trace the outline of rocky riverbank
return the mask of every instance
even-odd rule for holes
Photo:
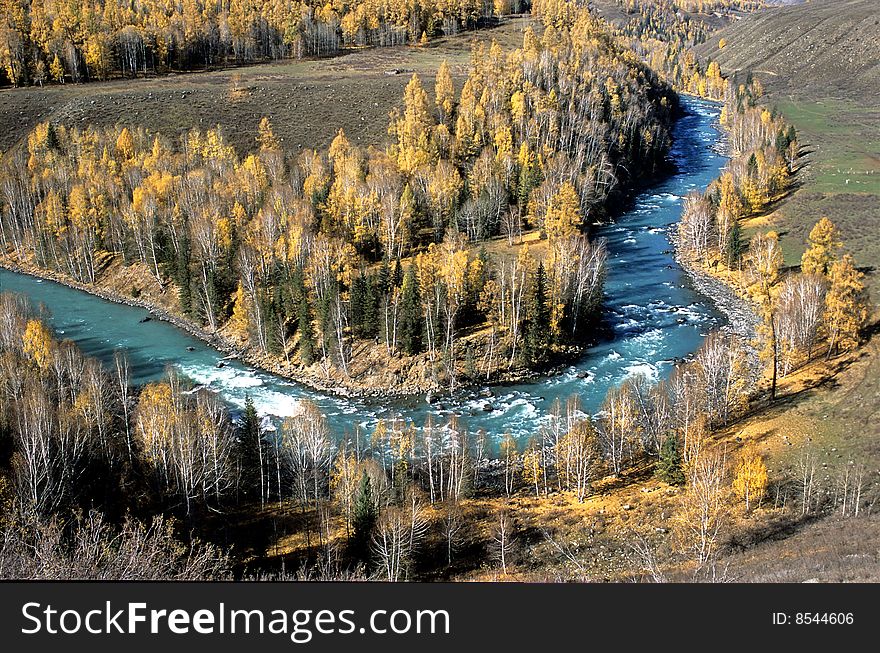
[[[729,321],[721,329],[737,335],[748,341],[753,341],[757,336],[757,329],[761,321],[750,302],[738,295],[734,289],[719,278],[712,275],[698,268],[690,261],[684,260],[678,254],[678,247],[676,247],[676,260],[686,272],[693,287],[701,294],[709,298],[718,309]]]
[[[755,340],[761,320],[751,302],[737,293],[736,289],[721,278],[712,274],[689,258],[683,255],[676,224],[670,227],[669,238],[674,248],[674,258],[686,273],[692,286],[696,291],[710,299],[716,307],[727,319],[727,324],[722,327],[724,331],[738,335],[746,341],[751,342]],[[716,123],[714,127],[723,136],[711,148],[717,153],[730,158],[730,150],[726,133],[721,125]]]

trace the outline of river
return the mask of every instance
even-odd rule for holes
[[[84,353],[111,364],[115,349],[125,350],[131,363],[133,382],[139,384],[160,379],[168,367],[220,394],[232,407],[241,407],[250,393],[259,412],[274,421],[297,412],[299,399],[308,398],[319,404],[335,434],[351,433],[357,425],[369,430],[378,418],[399,415],[420,425],[431,411],[441,420],[452,412],[460,414],[470,430],[484,429],[495,442],[507,431],[522,439],[535,434],[557,398],[564,402],[572,394],[579,395],[585,411],[596,412],[609,388],[640,372],[655,380],[669,374],[676,360],[696,351],[708,331],[725,321],[709,300],[693,290],[683,269],[674,261],[668,236],[680,217],[682,197],[690,190],[706,188],[728,161],[716,148],[722,136],[714,127],[720,111],[717,105],[691,98],[682,98],[687,113],[673,127],[674,142],[670,154],[676,171],[636,196],[631,207],[612,224],[599,227],[594,235],[606,237],[609,251],[605,312],[606,327],[599,342],[577,362],[553,376],[519,384],[492,386],[491,397],[477,391],[453,398],[441,398],[432,406],[422,396],[385,402],[328,396],[232,360],[218,369],[222,354],[170,324],[156,320],[141,323],[146,310],[113,303],[63,285],[0,269],[0,290],[21,293],[48,308],[51,323],[60,338],[74,340]]]

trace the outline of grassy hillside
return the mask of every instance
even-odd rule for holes
[[[846,245],[870,274],[880,266],[880,59],[877,55],[877,45],[880,41],[880,18],[875,0],[815,0],[808,3],[768,9],[734,22],[697,49],[702,57],[717,60],[726,74],[735,74],[742,78],[750,71],[763,82],[769,103],[775,105],[798,129],[806,165],[799,176],[800,188],[769,217],[770,223],[782,232],[788,264],[797,264],[807,232],[820,216],[827,215],[840,227]],[[726,47],[718,48],[723,38]]]
[[[742,81],[749,72],[761,80],[766,90],[766,103],[776,107],[796,126],[802,146],[802,164],[795,191],[766,216],[751,220],[751,230],[774,228],[780,232],[787,265],[798,265],[809,230],[821,216],[827,216],[839,226],[845,245],[865,272],[875,306],[880,299],[877,270],[880,266],[880,58],[876,55],[880,36],[880,18],[875,0],[816,0],[806,3],[767,9],[730,24],[697,49],[701,58],[718,60],[725,75],[735,75]],[[876,417],[880,406],[880,345],[874,336],[863,349],[851,356],[807,369],[784,389],[781,401],[737,425],[722,437],[756,443],[768,457],[771,473],[793,478],[807,456],[816,461],[819,477],[832,494],[839,491],[843,470],[864,464],[871,493],[880,485],[880,428]],[[732,577],[756,581],[828,581],[877,580],[877,546],[862,546],[880,537],[880,523],[872,514],[844,523],[834,516],[767,527],[734,545],[726,563]]]
[[[750,70],[764,76],[768,87],[785,92],[797,91],[806,95],[813,93],[862,95],[874,88],[876,104],[876,89],[880,88],[880,60],[877,56],[876,45],[880,36],[880,18],[875,0],[814,0],[808,3],[771,8],[734,22],[716,34],[700,48],[700,53],[717,60],[725,71]],[[726,46],[719,50],[719,43],[724,38]]]

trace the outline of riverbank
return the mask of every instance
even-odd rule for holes
[[[719,275],[714,275],[706,268],[701,266],[683,254],[677,228],[672,228],[669,234],[669,238],[673,245],[674,258],[684,271],[695,290],[710,299],[717,309],[728,321],[721,329],[742,338],[747,342],[755,341],[761,320],[751,302],[738,292],[740,288],[732,282],[729,273],[726,278]],[[716,152],[728,158],[731,156],[726,130],[718,122],[712,126],[722,137],[713,148]]]
[[[78,291],[84,292],[110,302],[143,309],[149,313],[149,318],[167,322],[223,354],[223,360],[235,359],[259,370],[299,384],[308,389],[342,398],[408,398],[428,395],[440,397],[450,393],[449,387],[431,378],[432,370],[438,365],[430,361],[426,353],[415,356],[398,356],[388,353],[384,345],[360,341],[355,343],[348,374],[325,360],[304,367],[295,360],[258,351],[254,347],[226,335],[222,329],[216,332],[207,331],[191,319],[175,312],[170,307],[175,303],[148,274],[132,274],[131,266],[125,266],[117,261],[105,267],[99,281],[93,284],[80,282],[63,273],[43,268],[6,251],[0,255],[0,268],[39,279],[48,280]],[[562,350],[550,366],[542,370],[519,368],[507,369],[500,364],[477,380],[459,377],[453,391],[461,392],[487,386],[522,383],[555,373],[584,353],[586,347],[569,346]],[[479,333],[462,339],[459,346],[473,346],[478,361],[485,353],[484,346],[488,335]],[[133,289],[125,294],[119,288],[133,277],[137,278],[139,284],[126,286]]]
[[[710,274],[706,269],[699,266],[682,254],[677,234],[671,233],[670,238],[673,244],[675,261],[681,266],[695,290],[709,299],[717,309],[727,320],[727,324],[719,328],[723,331],[739,336],[747,342],[753,341],[757,336],[757,331],[761,321],[751,302],[737,293],[737,286],[725,281],[723,277]]]

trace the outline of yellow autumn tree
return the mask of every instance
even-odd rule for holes
[[[449,223],[454,213],[463,185],[463,181],[456,167],[446,160],[439,160],[428,183],[428,197],[431,211],[434,216],[435,224],[441,230]]]
[[[236,336],[244,339],[248,338],[250,330],[250,302],[248,297],[241,282],[239,282],[237,289],[232,298],[233,304],[232,316],[229,321],[229,328]]]
[[[551,241],[576,235],[581,223],[581,215],[579,197],[573,185],[569,182],[564,182],[557,193],[550,200],[544,219],[544,230],[549,240]]]
[[[69,228],[67,210],[66,212],[62,199],[57,191],[54,188],[49,190],[42,202],[37,207],[37,214],[42,217],[43,223],[48,232],[57,238],[64,236],[68,231]]]
[[[130,131],[126,126],[121,131],[116,142],[116,151],[123,159],[128,160],[134,157],[135,146],[133,137]]]
[[[536,443],[532,443],[523,454],[522,459],[522,479],[523,483],[534,487],[536,496],[539,496],[539,486],[544,474],[543,461],[540,449]]]
[[[331,497],[338,506],[345,517],[347,535],[350,535],[353,524],[354,508],[360,479],[364,471],[355,454],[349,451],[344,444],[335,457],[329,480]]]
[[[55,81],[63,84],[65,73],[63,65],[58,55],[56,53],[49,67],[49,73],[51,78]]]
[[[450,69],[445,59],[441,64],[436,75],[435,88],[435,103],[440,113],[442,123],[448,125],[451,121],[454,104],[454,87]]]
[[[814,226],[810,232],[808,239],[808,246],[801,259],[801,271],[806,274],[828,275],[835,260],[842,244],[839,237],[839,233],[833,222],[826,217],[822,217]]]
[[[46,326],[39,320],[32,319],[27,322],[23,337],[23,349],[26,355],[32,358],[40,370],[46,370],[52,362],[54,345],[54,341],[50,332]]]
[[[737,189],[733,176],[730,172],[726,172],[720,176],[720,194],[718,210],[718,221],[730,229],[733,222],[740,219],[745,213],[745,207]]]
[[[397,142],[393,150],[400,168],[407,175],[432,161],[431,129],[433,124],[429,109],[427,95],[417,74],[413,75],[404,92],[404,110],[402,116],[398,110],[393,111],[389,132],[396,137]]]
[[[280,144],[274,133],[271,123],[268,117],[263,117],[259,124],[258,131],[257,142],[261,151],[281,151]]]
[[[136,411],[135,432],[141,447],[142,455],[156,470],[167,485],[170,481],[171,471],[171,452],[174,444],[177,426],[180,417],[172,386],[167,382],[148,383],[143,389],[139,397]]]
[[[839,261],[833,263],[830,269],[830,286],[825,299],[824,327],[828,337],[829,353],[855,348],[860,343],[860,334],[866,323],[868,312],[862,273],[856,269],[852,256],[847,254]]]
[[[86,41],[84,57],[87,67],[100,79],[107,79],[111,70],[112,62],[112,55],[109,36],[103,33],[99,32],[90,36]]]
[[[753,505],[758,505],[765,495],[768,484],[768,475],[767,468],[762,457],[751,448],[747,448],[742,454],[736,469],[732,485],[735,495],[745,502],[745,506],[747,513]]]

